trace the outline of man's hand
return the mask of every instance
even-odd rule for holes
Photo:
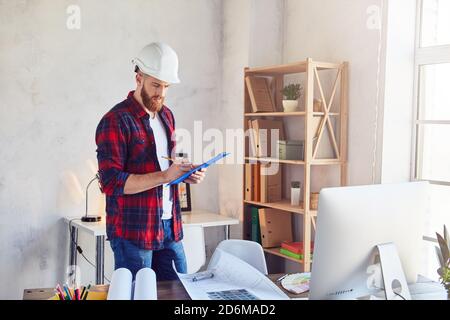
[[[165,182],[169,182],[178,178],[185,173],[189,171],[193,168],[193,166],[190,162],[176,163],[174,162],[168,169],[164,171],[165,181]]]
[[[207,169],[205,168],[203,168],[195,172],[187,178],[184,182],[191,184],[197,184],[201,182],[205,178]],[[197,166],[193,166],[194,169]]]

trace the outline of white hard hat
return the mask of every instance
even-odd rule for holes
[[[131,62],[140,69],[143,73],[168,83],[179,83],[180,81],[178,77],[178,58],[176,52],[171,47],[164,43],[160,42],[153,42],[144,47],[137,56]]]

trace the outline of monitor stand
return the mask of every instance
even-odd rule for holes
[[[378,252],[378,256],[381,267],[381,272],[386,300],[397,300],[402,299],[407,300],[411,300],[411,296],[398,253],[398,252],[394,243],[387,243],[383,244],[380,244],[376,246]]]

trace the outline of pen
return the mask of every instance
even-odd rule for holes
[[[86,289],[86,292],[84,297],[83,300],[86,300],[89,292],[89,290],[91,286],[90,283]]]
[[[192,279],[193,282],[214,277],[214,274],[212,273],[204,273],[206,274],[201,274],[197,276],[194,276]]]
[[[84,299],[83,298],[83,296],[85,292],[86,287],[84,285],[80,295],[80,300]]]
[[[276,280],[277,282],[282,280],[289,274],[286,274],[282,276]]]
[[[162,158],[172,161],[172,162],[179,161],[179,159],[174,159],[169,157],[163,156],[161,156]],[[184,158],[182,159],[181,160],[182,165],[184,163],[183,160],[187,160],[187,158]]]

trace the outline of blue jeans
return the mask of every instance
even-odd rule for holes
[[[141,249],[131,242],[121,238],[115,238],[110,240],[110,244],[114,254],[115,265],[115,269],[122,268],[126,268],[130,270],[134,280],[137,272],[142,268],[148,267],[153,269],[156,273],[157,281],[172,280],[178,279],[176,272],[173,270],[172,261],[174,262],[176,268],[179,273],[187,273],[187,267],[185,254],[181,241],[177,242],[173,240],[172,219],[162,220],[164,231],[164,248],[160,250],[149,250]]]

